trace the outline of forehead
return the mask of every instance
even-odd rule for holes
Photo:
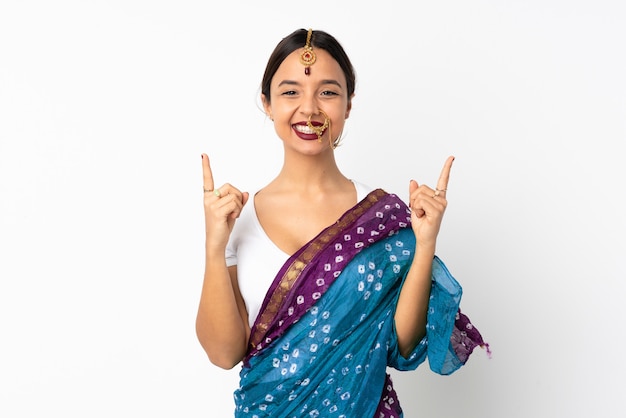
[[[315,62],[310,68],[310,75],[305,75],[305,67],[300,61],[300,57],[303,51],[302,48],[294,51],[286,57],[277,70],[272,79],[272,84],[276,85],[285,80],[289,80],[302,83],[317,82],[324,80],[334,80],[340,83],[342,87],[346,88],[346,80],[345,75],[337,61],[325,50],[312,48],[317,57]]]

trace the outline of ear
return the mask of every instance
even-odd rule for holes
[[[265,112],[268,117],[273,120],[271,115],[272,115],[271,109],[271,105],[264,94],[261,94],[261,99],[263,106]]]
[[[354,96],[354,93],[349,99],[347,106],[345,115],[345,119],[348,119],[351,111],[352,105],[352,100]]]

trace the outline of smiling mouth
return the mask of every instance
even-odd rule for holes
[[[299,123],[292,125],[292,128],[296,134],[300,139],[308,141],[313,140],[321,141],[321,136],[325,133],[325,129],[321,130],[323,125],[319,124],[318,126],[311,126]]]
[[[293,127],[297,131],[304,134],[316,134],[316,132],[313,128],[306,125],[295,124]]]
[[[322,142],[322,138],[327,128],[330,128],[330,119],[326,113],[319,108],[317,114],[321,114],[324,118],[324,123],[317,122],[312,120],[313,114],[309,115],[306,124],[302,123],[302,122],[291,125],[300,138],[307,140],[313,139],[317,137],[318,142]]]

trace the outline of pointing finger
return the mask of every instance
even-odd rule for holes
[[[418,187],[418,183],[414,180],[410,180],[409,185],[409,206],[412,207],[413,207],[413,194]]]
[[[203,180],[203,184],[204,190],[214,190],[214,182],[211,169],[209,160],[208,155],[202,153],[202,162]]]
[[[454,156],[449,156],[445,163],[443,167],[439,178],[437,184],[437,190],[442,191],[442,192],[447,190],[452,164],[455,158]]]

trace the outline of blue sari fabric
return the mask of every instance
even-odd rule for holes
[[[304,305],[299,314],[289,306],[266,310],[273,314],[253,327],[263,335],[254,341],[240,373],[240,387],[234,392],[236,417],[378,417],[402,417],[402,411],[386,369],[413,370],[427,359],[432,371],[442,374],[450,374],[462,366],[475,346],[484,344],[465,329],[456,329],[454,324],[472,325],[459,311],[462,289],[439,258],[434,257],[432,271],[432,287],[429,304],[426,336],[406,359],[400,354],[394,324],[395,305],[415,250],[415,238],[408,222],[411,213],[396,196],[377,191],[373,201],[341,227],[336,240],[327,240],[327,245],[313,245],[317,253],[306,264],[314,264],[321,259],[319,268],[308,270],[298,267],[302,274],[287,283],[284,271],[277,276],[275,292],[289,284],[288,300],[295,306]],[[365,227],[358,221],[374,217],[376,227]],[[357,251],[346,250],[347,244],[359,246]],[[359,232],[368,239],[357,240]],[[337,265],[328,261],[342,261]],[[271,294],[267,294],[268,307]],[[352,244],[358,241],[366,245]]]

